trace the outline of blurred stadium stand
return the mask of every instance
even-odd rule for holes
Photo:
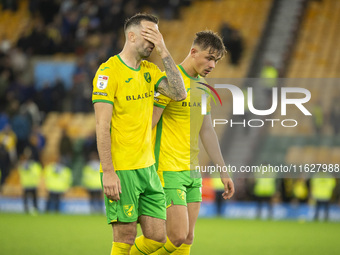
[[[7,123],[11,124],[14,117],[28,117],[30,135],[22,138],[17,134],[17,153],[11,158],[9,174],[1,188],[2,197],[21,197],[22,190],[16,164],[22,146],[34,146],[39,161],[44,165],[54,161],[67,158],[61,148],[64,135],[71,140],[71,162],[74,184],[65,197],[70,199],[89,198],[86,190],[80,186],[81,171],[94,144],[95,121],[91,101],[92,79],[100,63],[120,51],[124,43],[122,29],[124,19],[140,11],[156,14],[160,19],[160,28],[167,46],[176,63],[180,63],[187,55],[196,32],[207,29],[220,32],[225,23],[242,38],[243,48],[238,64],[230,62],[228,56],[220,61],[210,78],[260,78],[262,69],[269,61],[277,69],[279,78],[336,78],[340,67],[339,34],[337,30],[340,14],[340,2],[336,0],[313,1],[309,0],[231,0],[209,1],[189,0],[160,2],[151,0],[145,1],[102,1],[98,3],[91,1],[68,1],[22,0],[0,5],[0,134]],[[312,118],[305,117],[296,109],[291,108],[291,118],[299,119],[299,125],[293,130],[278,125],[269,129],[251,129],[248,135],[241,128],[219,127],[215,130],[221,139],[221,146],[225,157],[231,165],[254,165],[264,163],[274,164],[339,163],[340,153],[340,138],[336,122],[332,120],[333,112],[340,114],[339,108],[334,109],[334,103],[340,96],[340,91],[335,79],[329,79],[317,82],[311,79],[300,86],[310,90],[313,96],[307,107],[320,106],[323,120],[321,131],[317,132]],[[234,200],[252,200],[251,187],[246,179],[235,179],[237,190]],[[204,198],[209,204],[214,202],[214,183],[207,181],[204,187]],[[265,107],[268,100],[263,93],[257,93],[258,108]],[[43,180],[38,191],[40,197],[47,197]],[[160,60],[154,51],[149,59],[162,67]],[[200,156],[202,165],[210,164],[207,156],[203,151]],[[222,94],[222,102],[231,102],[231,94]],[[231,117],[231,107],[230,103],[223,114]],[[39,119],[34,121],[34,109],[38,107]],[[289,83],[282,82],[282,86],[296,86]],[[209,211],[209,207],[203,207],[202,212]],[[339,201],[336,193],[332,201]],[[39,145],[39,138],[46,141]],[[234,213],[239,212],[237,204]],[[233,212],[224,212],[230,216]]]

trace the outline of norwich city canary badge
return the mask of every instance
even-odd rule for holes
[[[177,193],[180,199],[184,201],[185,199],[185,192],[179,189],[177,189]]]
[[[144,77],[147,82],[150,83],[151,81],[151,77],[149,72],[145,72],[147,73],[144,73]]]
[[[134,215],[134,205],[132,204],[128,205],[124,205],[123,208],[124,212],[126,216],[131,217]]]

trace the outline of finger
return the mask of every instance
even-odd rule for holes
[[[150,31],[157,33],[159,32],[159,30],[153,27],[147,26],[145,29],[145,30]]]
[[[108,188],[104,186],[104,194],[107,195],[105,196],[109,198],[111,195]]]
[[[143,36],[144,39],[155,45],[156,39],[153,38],[148,36]]]
[[[118,185],[119,193],[123,193],[122,192],[120,181],[119,180]]]
[[[235,191],[234,188],[233,184],[229,184],[229,186],[228,199],[229,199],[233,196]]]
[[[157,40],[157,37],[154,35],[148,33],[142,32],[141,34],[145,39],[146,37],[153,40]]]
[[[120,192],[119,191],[118,182],[117,184],[113,186],[114,198],[115,196],[116,201],[120,199],[119,194]]]
[[[223,192],[222,197],[225,199],[229,198],[228,197],[228,191],[224,191],[226,192]]]

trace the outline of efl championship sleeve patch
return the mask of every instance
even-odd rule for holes
[[[101,90],[104,90],[107,86],[109,78],[108,76],[100,75],[98,77],[97,84],[97,88]]]

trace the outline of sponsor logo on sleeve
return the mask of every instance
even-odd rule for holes
[[[109,77],[108,76],[100,75],[98,77],[97,84],[97,88],[101,90],[104,90],[107,86]]]
[[[107,93],[99,92],[94,92],[93,95],[106,96],[107,96]]]

